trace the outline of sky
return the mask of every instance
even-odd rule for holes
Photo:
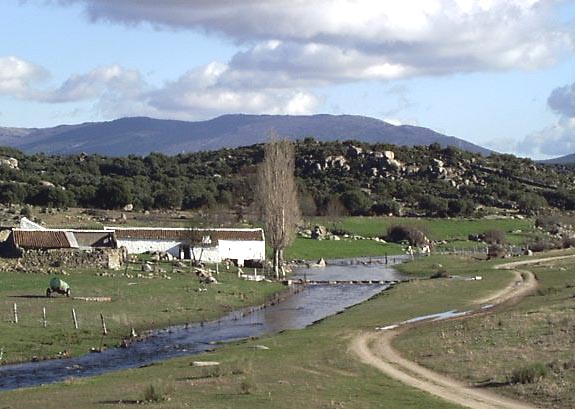
[[[319,113],[365,115],[392,123],[423,126],[501,152],[541,159],[575,153],[575,0],[267,0],[1,0],[0,11],[0,127],[47,127],[136,116],[197,121],[231,113],[308,115]]]

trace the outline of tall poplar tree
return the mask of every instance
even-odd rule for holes
[[[296,230],[296,226],[300,217],[300,213],[295,176],[295,150],[292,142],[272,137],[271,141],[264,146],[264,159],[259,167],[257,175],[257,199],[263,221],[266,238],[273,250],[273,267],[276,278],[280,278],[280,273],[285,277],[283,250],[294,241]]]

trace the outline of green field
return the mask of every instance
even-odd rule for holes
[[[507,285],[513,277],[510,272],[492,270],[493,266],[501,261],[484,261],[473,258],[433,255],[399,266],[399,270],[417,277],[426,277],[441,269],[453,275],[483,276],[481,281],[449,280],[418,280],[401,284],[371,300],[305,329],[223,346],[207,354],[162,362],[146,367],[84,379],[71,378],[62,383],[23,390],[0,392],[0,408],[93,408],[124,407],[142,400],[151,386],[157,389],[157,398],[168,398],[155,403],[153,407],[170,408],[198,407],[205,408],[390,408],[425,408],[450,409],[459,407],[403,385],[360,363],[349,351],[349,341],[357,333],[418,316],[450,310],[468,308],[473,301]],[[100,312],[106,317],[110,335],[104,339],[104,344],[115,345],[134,327],[137,331],[212,318],[238,307],[259,303],[283,288],[278,284],[239,281],[233,272],[222,272],[218,278],[223,283],[200,292],[203,287],[191,272],[173,272],[165,265],[169,279],[158,277],[151,279],[134,277],[136,270],[127,272],[132,276],[101,277],[96,270],[70,271],[66,279],[72,286],[75,296],[112,296],[112,302],[95,303],[58,297],[49,300],[42,297],[50,276],[37,274],[0,273],[0,348],[4,348],[3,362],[55,356],[62,351],[76,355],[99,345],[101,339]],[[365,237],[382,236],[391,224],[415,224],[422,227],[431,238],[470,245],[466,236],[494,229],[506,231],[511,239],[533,233],[532,220],[510,219],[486,220],[438,220],[359,217],[343,219],[336,227]],[[328,259],[401,253],[401,246],[368,240],[321,241],[299,238],[286,252],[286,259]],[[534,305],[502,319],[504,323],[521,322],[522,316],[535,315],[554,324],[554,330],[560,331],[562,322],[555,313],[572,313],[571,267],[565,266],[560,275],[550,274],[543,293]],[[414,332],[413,355],[420,358],[432,343],[440,343],[433,350],[431,360],[445,351],[433,330]],[[472,364],[467,348],[480,327],[469,325],[469,343],[461,345],[461,367]],[[506,355],[518,361],[525,358],[521,344],[511,346]],[[192,367],[191,361],[220,361],[219,367]],[[529,343],[515,334],[521,329],[515,325],[503,325],[510,336]],[[71,307],[77,309],[80,330],[73,329]],[[20,323],[12,323],[12,305],[18,303]],[[47,307],[48,328],[42,328],[41,307]],[[448,350],[446,363],[455,357]],[[551,312],[538,310],[557,305]],[[571,362],[561,356],[561,365]],[[552,273],[544,268],[537,274]],[[270,349],[252,348],[263,344]],[[444,323],[445,331],[450,331],[449,323]],[[575,339],[569,331],[565,339]],[[330,227],[327,221],[315,221]],[[492,324],[499,328],[498,318]],[[494,380],[502,379],[494,372]]]
[[[395,225],[414,226],[425,232],[431,240],[467,240],[469,234],[477,234],[492,230],[500,230],[507,233],[512,237],[517,236],[521,237],[526,232],[532,232],[534,223],[532,219],[501,218],[493,219],[439,219],[392,217],[345,217],[335,221],[325,218],[315,218],[309,221],[311,225],[319,224],[331,229],[335,228],[366,237],[378,237],[385,236],[388,228]],[[520,231],[523,233],[511,233]]]
[[[499,230],[505,233],[508,243],[516,245],[522,245],[542,234],[534,228],[534,221],[530,219],[516,219],[512,218],[492,219],[439,219],[384,217],[348,217],[335,220],[324,218],[315,218],[308,221],[310,226],[322,225],[331,230],[345,231],[352,235],[360,236],[365,238],[384,237],[389,227],[396,225],[411,226],[424,231],[431,240],[445,241],[447,243],[436,245],[438,250],[459,250],[474,249],[479,250],[487,246],[483,243],[468,240],[468,235],[475,235],[492,230]],[[405,253],[401,245],[394,243],[383,243],[370,240],[354,240],[350,238],[345,238],[339,241],[325,240],[314,240],[306,238],[298,237],[286,251],[286,260],[305,260],[347,258],[366,256],[396,255]]]
[[[428,280],[405,283],[366,302],[304,330],[288,331],[278,335],[225,346],[211,353],[168,361],[151,366],[88,379],[73,379],[64,383],[36,388],[1,393],[2,403],[7,407],[82,408],[108,407],[112,404],[122,407],[122,402],[134,402],[143,398],[145,390],[151,385],[162,388],[170,399],[159,403],[154,407],[171,408],[193,407],[210,408],[291,408],[300,406],[307,408],[435,408],[450,409],[458,407],[407,387],[358,362],[348,351],[349,339],[358,332],[398,322],[416,316],[465,307],[474,299],[506,285],[512,277],[509,272],[492,270],[492,262],[436,256],[419,260],[405,266],[404,270],[420,274],[432,271],[439,262],[455,273],[485,276],[483,281],[443,280]],[[221,367],[201,368],[189,366],[195,360],[211,360],[221,362]],[[269,351],[250,347],[256,345],[266,345]]]
[[[315,260],[323,258],[327,260],[331,259],[350,258],[372,256],[397,255],[403,253],[402,246],[394,243],[383,243],[370,240],[356,240],[344,239],[339,241],[329,240],[315,240],[307,238],[298,237],[290,247],[286,251],[286,258],[289,260]]]
[[[101,341],[106,345],[118,345],[123,337],[129,336],[132,327],[138,334],[148,329],[165,327],[171,324],[181,324],[214,318],[239,307],[263,303],[265,299],[284,287],[279,283],[254,283],[238,279],[235,272],[222,272],[218,277],[220,284],[208,286],[201,284],[193,272],[168,272],[164,274],[154,274],[153,278],[138,278],[135,271],[127,270],[130,277],[124,276],[124,271],[104,272],[115,276],[100,276],[104,271],[100,270],[70,271],[64,279],[72,286],[72,296],[93,297],[111,297],[112,302],[100,302],[77,300],[56,295],[49,299],[44,297],[50,276],[42,274],[0,273],[0,346],[4,351],[2,363],[29,359],[34,356],[39,358],[52,357],[62,354],[73,355],[89,352],[90,348],[99,348]],[[103,340],[100,313],[104,315],[109,333]],[[73,328],[72,307],[76,312],[80,329]],[[18,324],[13,323],[13,306],[16,302],[18,313]],[[46,308],[47,328],[43,327],[42,308]]]
[[[478,385],[486,385],[498,393],[503,393],[516,398],[524,399],[546,408],[575,408],[575,358],[573,354],[573,343],[575,336],[575,271],[572,259],[529,269],[536,274],[540,288],[533,294],[524,299],[520,304],[491,316],[470,319],[460,322],[445,322],[431,326],[424,326],[408,332],[396,342],[396,346],[409,358],[434,369],[446,373],[455,378]],[[545,374],[542,378],[530,383],[522,383],[512,380],[522,371],[535,366],[542,367]]]

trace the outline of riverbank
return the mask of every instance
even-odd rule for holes
[[[198,354],[217,347],[217,345],[236,341],[275,334],[286,330],[301,329],[341,312],[350,306],[358,304],[381,292],[387,285],[380,282],[396,282],[403,278],[388,265],[377,263],[349,263],[330,266],[319,269],[307,269],[300,272],[300,276],[308,274],[315,277],[332,278],[343,274],[348,278],[356,278],[351,284],[318,284],[306,280],[306,284],[291,286],[265,305],[236,310],[214,321],[208,321],[193,325],[175,326],[152,332],[143,337],[130,338],[125,348],[111,348],[96,354],[89,354],[74,358],[0,367],[0,390],[12,389],[62,381],[72,374],[77,377],[84,377],[100,375],[110,372],[152,364],[185,355]],[[29,373],[34,373],[34,377],[30,377]]]
[[[513,280],[512,273],[492,271],[494,263],[470,259],[460,260],[460,275],[482,275],[483,281],[451,280],[428,280],[405,283],[343,313],[325,320],[305,330],[287,331],[279,335],[224,346],[212,352],[196,357],[185,357],[140,368],[88,379],[70,379],[67,383],[2,393],[2,401],[9,405],[50,408],[84,407],[88,408],[107,407],[111,404],[121,405],[143,399],[145,390],[151,385],[163,390],[162,395],[171,398],[158,404],[163,408],[199,407],[206,408],[234,407],[239,408],[292,408],[299,405],[308,408],[343,407],[348,408],[380,408],[383,400],[388,408],[453,408],[457,407],[410,388],[380,375],[377,370],[361,364],[348,350],[349,339],[361,331],[434,312],[464,308],[471,301],[505,286]],[[448,266],[450,258],[433,257],[412,264],[414,270],[429,268],[440,262]],[[190,365],[195,360],[220,362],[219,366],[205,368]]]
[[[2,352],[1,364],[82,355],[94,350],[120,345],[125,338],[130,339],[133,333],[142,334],[149,330],[163,328],[174,325],[212,320],[238,308],[263,304],[286,288],[279,283],[253,282],[239,279],[234,272],[221,272],[217,277],[219,284],[203,285],[191,271],[169,271],[159,274],[136,274],[131,271],[68,270],[64,278],[72,287],[72,298],[56,295],[49,299],[43,296],[51,276],[44,274],[27,274],[15,272],[2,272],[3,284],[0,290],[0,348]],[[17,308],[18,323],[14,322],[14,304]],[[103,336],[102,316],[105,322],[107,335]],[[78,330],[74,325],[72,309],[76,315]],[[44,325],[43,311],[47,312]]]

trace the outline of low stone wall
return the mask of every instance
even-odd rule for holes
[[[126,260],[126,254],[124,249],[95,249],[91,251],[87,251],[75,249],[56,249],[54,250],[34,250],[24,251],[20,260],[20,265],[26,269],[46,267],[61,267],[74,268],[83,267],[88,268],[92,267],[114,269],[120,269]]]

